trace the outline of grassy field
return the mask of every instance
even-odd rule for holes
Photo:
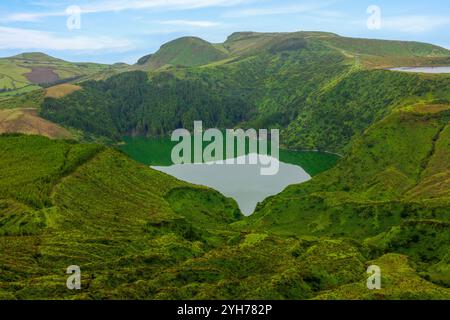
[[[235,202],[224,198],[215,191],[190,185],[137,164],[115,151],[96,145],[81,145],[60,141],[51,141],[42,137],[4,136],[0,138],[1,150],[1,166],[8,169],[0,172],[0,219],[1,233],[0,240],[2,272],[0,276],[0,291],[9,293],[18,298],[59,296],[63,291],[66,298],[72,296],[59,283],[67,264],[80,263],[93,288],[87,296],[113,296],[113,288],[123,283],[107,276],[117,267],[129,283],[145,274],[150,275],[176,262],[198,254],[224,240],[220,235],[209,231],[242,218]],[[194,217],[185,212],[181,215],[177,213],[177,205],[181,200],[185,208],[198,208],[198,204],[204,201],[203,216],[195,215],[198,226],[190,223]],[[180,188],[186,191],[181,194],[174,192]]]
[[[151,56],[143,63],[145,67],[150,69],[155,70],[169,66],[190,66],[190,67],[203,65],[226,58],[227,54],[215,47],[211,44],[199,38],[189,37],[181,38],[168,43],[162,46],[158,52]]]
[[[70,94],[74,92],[82,89],[80,86],[71,84],[63,84],[54,86],[51,87],[46,89],[45,92],[45,97],[47,98],[51,98],[58,99]]]
[[[69,131],[57,125],[39,117],[36,109],[0,109],[0,134],[7,133],[18,133],[45,136],[49,138],[62,139],[69,139],[73,137]]]
[[[46,85],[58,82],[68,82],[77,80],[81,80],[87,77],[102,73],[115,68],[114,66],[90,63],[73,63],[51,57],[42,53],[25,53],[19,55],[7,58],[0,58],[0,99],[14,96],[22,93],[39,89],[41,85]]]

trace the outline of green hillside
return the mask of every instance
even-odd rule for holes
[[[144,57],[137,63],[145,66],[146,69],[150,70],[154,70],[170,66],[180,66],[191,67],[203,65],[219,60],[221,60],[227,57],[227,53],[217,48],[210,43],[199,38],[191,37],[186,37],[184,38],[180,38],[165,44],[154,54],[149,56]]]
[[[224,128],[237,126],[259,128],[278,128],[282,130],[282,143],[285,148],[308,150],[323,150],[342,153],[352,138],[400,106],[423,100],[450,101],[449,90],[450,80],[449,76],[410,74],[381,70],[368,70],[359,58],[347,52],[371,52],[366,58],[376,63],[378,58],[386,59],[402,57],[437,59],[450,56],[449,51],[427,44],[374,40],[348,39],[333,34],[316,32],[301,32],[297,33],[266,34],[262,33],[238,33],[231,35],[221,47],[229,53],[229,58],[195,67],[196,63],[185,62],[191,68],[170,66],[159,71],[124,73],[96,83],[88,82],[83,84],[84,89],[62,99],[47,99],[42,108],[42,116],[52,121],[113,139],[126,135],[166,135],[178,127],[191,128],[193,120],[201,119],[209,126]],[[172,55],[163,51],[177,52],[178,45],[188,51],[192,48],[188,42],[201,40],[189,38],[182,38],[166,45],[156,54],[148,58],[147,64],[158,56],[172,60]],[[344,53],[338,46],[346,46],[348,41],[349,51]],[[103,120],[101,126],[96,125],[99,117]],[[203,52],[208,55],[209,50]]]
[[[71,295],[57,282],[64,278],[64,269],[71,264],[81,264],[93,290],[88,296],[100,295],[104,289],[110,298],[116,286],[129,283],[145,274],[150,277],[173,264],[198,255],[223,242],[228,235],[212,231],[220,227],[226,230],[226,225],[242,218],[235,202],[226,198],[211,190],[193,186],[137,164],[118,152],[95,145],[82,145],[61,141],[52,141],[42,137],[30,136],[0,136],[0,143],[2,152],[0,158],[2,169],[0,177],[0,263],[2,270],[0,277],[0,292],[9,292],[10,297],[23,298],[67,297]],[[111,272],[117,272],[117,280],[110,277]],[[179,209],[180,205],[184,208],[182,213]]]
[[[396,111],[367,130],[353,143],[349,152],[334,168],[316,177],[311,182],[289,187],[280,195],[269,199],[262,204],[252,218],[266,228],[273,224],[277,228],[283,224],[282,230],[286,232],[289,227],[296,232],[321,233],[337,232],[344,235],[358,236],[357,228],[363,237],[371,233],[381,232],[390,227],[390,223],[396,224],[403,218],[420,214],[417,218],[435,218],[447,218],[449,190],[446,184],[449,167],[445,161],[448,157],[448,135],[450,112],[448,105],[418,105]],[[392,214],[383,218],[384,211],[388,211]],[[354,206],[359,208],[360,215],[356,214]],[[369,224],[369,218],[375,220]],[[366,220],[365,227],[362,220]]]
[[[394,252],[409,255],[430,278],[449,284],[448,254],[450,241],[449,222],[450,199],[448,174],[450,169],[448,160],[450,105],[418,105],[397,111],[371,127],[358,139],[352,145],[351,151],[336,167],[304,184],[289,187],[279,195],[268,199],[262,203],[250,219],[249,225],[280,234],[303,235],[321,235],[359,239],[383,252]]]
[[[450,299],[450,76],[395,72],[381,69],[409,65],[440,65],[450,63],[450,51],[424,43],[346,38],[323,32],[269,33],[240,32],[232,34],[223,44],[211,44],[197,38],[183,38],[164,45],[157,53],[143,57],[136,66],[92,67],[98,71],[77,79],[77,85],[67,84],[45,89],[35,85],[15,88],[14,95],[0,101],[0,109],[34,107],[33,113],[67,128],[79,135],[83,143],[14,134],[0,135],[0,299],[374,299]],[[193,120],[203,120],[205,127],[280,128],[283,148],[339,152],[343,156],[333,168],[317,175],[304,184],[294,185],[260,203],[252,217],[243,217],[235,201],[211,189],[186,183],[137,163],[116,148],[107,147],[127,137],[164,136],[180,126],[192,129]],[[27,82],[26,75],[36,66],[39,75],[53,75],[41,69],[70,71],[74,65],[40,54],[33,53],[0,60],[7,67],[6,78]],[[66,267],[79,264],[82,272],[82,291],[71,291],[66,288]],[[382,274],[382,290],[368,290],[366,269],[371,265],[380,266]],[[9,120],[17,111],[2,110]]]
[[[449,54],[449,50],[435,45],[417,42],[407,41],[391,41],[371,39],[362,39],[342,37],[326,37],[321,39],[326,45],[339,50],[348,57],[352,57],[359,60],[367,68],[389,68],[398,65],[409,66],[432,65],[447,65],[450,63]]]
[[[338,236],[331,233],[314,236],[298,224],[285,230],[296,230],[295,237],[282,235],[276,227],[265,222],[264,230],[259,221],[266,205],[256,217],[244,220],[234,202],[211,190],[190,185],[135,163],[119,152],[96,145],[83,145],[62,141],[52,141],[42,137],[0,136],[1,149],[0,162],[3,168],[0,177],[0,266],[0,299],[74,298],[81,299],[320,299],[328,298],[446,299],[450,297],[448,286],[448,225],[435,214],[433,220],[408,220],[391,228],[375,229],[375,235],[364,239]],[[383,267],[383,289],[372,294],[365,289],[365,269],[370,263]],[[66,267],[74,264],[81,266],[83,290],[74,292],[65,289]],[[273,199],[282,199],[286,203],[285,214],[291,216],[290,201],[283,194]],[[320,176],[309,184],[310,188],[320,183]],[[277,225],[281,227],[283,217],[279,215]]]
[[[0,58],[0,100],[2,100],[39,89],[43,86],[47,86],[52,84],[76,81],[82,80],[85,77],[105,72],[113,67],[106,65],[91,63],[74,63],[51,57],[43,53],[35,52],[31,53],[25,53],[6,58]]]

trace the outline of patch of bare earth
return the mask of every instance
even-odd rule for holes
[[[45,96],[46,97],[58,99],[70,94],[81,89],[81,87],[77,85],[69,84],[61,84],[46,89]]]
[[[37,84],[51,83],[55,82],[59,80],[59,77],[52,69],[39,67],[37,68],[32,68],[32,71],[28,73],[24,74],[28,80],[32,83]]]
[[[429,104],[425,105],[417,105],[413,107],[412,108],[413,111],[420,114],[433,114],[442,112],[450,109],[450,107],[449,105],[437,104]]]
[[[19,133],[31,135],[41,135],[53,139],[69,139],[73,138],[72,134],[67,130],[54,123],[39,117],[36,109],[4,109],[0,111],[0,134],[5,133]]]

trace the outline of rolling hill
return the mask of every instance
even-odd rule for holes
[[[195,38],[182,38],[164,45],[158,53],[145,57],[143,65],[133,66],[141,71],[125,72],[102,81],[82,83],[83,89],[61,99],[46,99],[41,110],[41,115],[51,121],[112,139],[127,135],[166,135],[178,127],[191,128],[194,119],[202,119],[206,125],[222,128],[237,126],[259,128],[281,128],[283,146],[290,149],[323,150],[342,153],[353,137],[360,134],[371,125],[405,103],[423,100],[436,100],[449,101],[449,76],[409,74],[378,69],[380,64],[394,66],[414,60],[417,64],[440,63],[450,58],[450,51],[432,45],[412,42],[356,39],[343,38],[334,34],[317,32],[279,33],[248,33],[234,33],[222,44],[213,45]],[[223,60],[209,58],[218,50],[224,53]],[[102,126],[97,126],[99,116],[102,120]],[[197,50],[205,54],[192,53]]]
[[[36,135],[41,135],[49,138],[60,139],[70,139],[74,136],[67,130],[38,116],[36,109],[4,109],[0,111],[0,134],[9,133],[18,133]]]
[[[324,46],[333,51],[337,51],[349,59],[356,59],[367,68],[386,68],[398,66],[446,65],[450,62],[449,57],[450,53],[447,49],[430,44],[408,41],[396,41],[342,37],[334,33],[320,32],[263,33],[253,32],[236,32],[229,36],[224,43],[212,44],[199,38],[191,37],[180,38],[163,45],[159,51],[141,58],[137,65],[143,65],[152,70],[170,66],[193,67],[221,61],[227,63],[268,51],[272,53],[279,52],[300,50],[310,46]]]
[[[283,234],[310,235],[323,235],[337,237],[349,237],[362,240],[383,252],[392,252],[409,255],[429,278],[449,285],[448,253],[450,240],[449,215],[450,209],[449,150],[450,106],[419,104],[395,111],[384,119],[367,129],[362,136],[355,140],[347,156],[333,169],[316,177],[308,183],[289,187],[279,195],[265,200],[251,217],[249,224],[253,227],[258,226],[262,230]],[[439,266],[444,267],[438,272],[433,271]]]
[[[103,299],[444,299],[450,298],[448,259],[449,242],[448,199],[448,142],[449,106],[421,104],[398,110],[372,126],[352,144],[352,152],[333,169],[302,185],[289,187],[286,191],[265,201],[251,218],[243,218],[235,203],[212,190],[187,184],[136,163],[117,151],[97,145],[48,140],[44,137],[12,135],[0,136],[0,165],[6,169],[0,172],[0,262],[3,269],[0,279],[0,299],[54,298]],[[75,293],[65,290],[65,268],[72,264],[81,265],[83,290]],[[383,288],[375,292],[366,290],[365,268],[373,263],[383,269]]]
[[[0,99],[5,99],[20,94],[40,89],[43,86],[48,86],[53,84],[78,81],[82,80],[83,78],[107,71],[114,67],[106,65],[91,63],[75,63],[69,62],[49,56],[43,53],[35,52],[31,53],[25,53],[6,58],[0,58]]]
[[[139,60],[138,65],[143,65],[145,69],[155,70],[171,66],[178,66],[193,67],[203,65],[226,58],[228,54],[210,43],[199,38],[191,37],[183,37],[165,44],[154,54],[144,57]]]

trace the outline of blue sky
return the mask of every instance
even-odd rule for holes
[[[21,52],[40,51],[71,61],[88,61],[108,63],[121,62],[133,63],[141,56],[154,52],[165,42],[186,35],[197,36],[212,42],[222,42],[234,31],[284,32],[305,30],[328,31],[347,36],[372,38],[410,40],[427,42],[450,48],[450,1],[446,0],[306,0],[111,0],[2,0],[0,4],[0,56],[10,56]],[[376,5],[380,10],[381,23],[380,28],[368,28],[367,21],[376,11],[367,12],[369,7]],[[77,13],[78,8],[81,12],[79,21]]]

